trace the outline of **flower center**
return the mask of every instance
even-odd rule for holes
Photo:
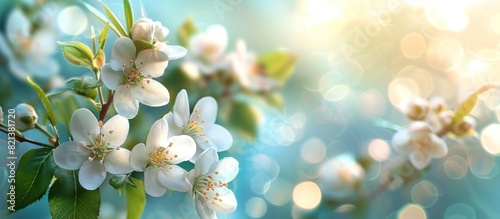
[[[173,159],[178,157],[178,155],[169,153],[169,148],[172,147],[173,143],[171,141],[167,148],[163,147],[160,147],[158,148],[154,151],[153,152],[150,157],[150,163],[158,168],[165,165],[169,165],[173,164],[171,163]]]
[[[203,123],[205,123],[205,119],[201,119],[201,124],[196,120],[194,120],[200,118],[200,110],[197,108],[195,108],[193,114],[197,114],[196,115],[194,119],[189,119],[185,125],[181,127],[182,131],[182,133],[191,136],[195,138],[201,138],[206,136],[206,133],[203,132],[204,128]],[[204,141],[207,143],[210,141],[206,140]]]
[[[215,204],[215,201],[223,202],[223,200],[220,196],[220,194],[216,191],[220,188],[227,187],[228,185],[220,180],[216,180],[211,174],[208,175],[201,176],[196,179],[196,180],[194,189],[196,193],[202,195],[204,199],[212,204]],[[220,172],[216,171],[213,174],[217,175]]]
[[[144,64],[141,60],[139,66],[135,66],[133,60],[131,60],[128,62],[132,65],[133,65],[130,69],[126,69],[126,67],[124,63],[122,66],[122,71],[125,76],[126,79],[128,84],[136,85],[140,83],[143,79],[148,78],[147,83],[149,83],[149,78],[151,78],[151,76],[144,76],[140,70],[140,67]]]
[[[430,146],[432,143],[430,136],[424,136],[426,137],[422,137],[416,140],[415,139],[415,143],[419,146],[418,147],[421,151],[425,153],[430,151],[431,150]]]
[[[106,155],[110,152],[114,150],[119,150],[120,148],[119,147],[111,148],[110,147],[110,143],[105,141],[105,138],[103,138],[107,135],[103,133],[101,129],[101,133],[94,137],[91,131],[87,131],[87,134],[90,140],[91,144],[89,145],[85,144],[82,140],[79,144],[83,147],[91,151],[91,153],[88,159],[91,161],[95,159],[99,159],[101,163],[102,163]],[[114,132],[111,130],[108,132],[110,136]],[[98,123],[102,125],[102,122]]]

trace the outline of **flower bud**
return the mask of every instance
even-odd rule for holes
[[[465,116],[462,121],[460,121],[453,126],[452,129],[452,133],[458,136],[463,136],[469,134],[471,130],[475,128],[476,124],[476,120],[471,116]]]
[[[320,166],[319,173],[319,185],[324,196],[335,199],[344,199],[349,197],[353,195],[363,179],[364,179],[365,172],[363,168],[357,163],[352,155],[348,154],[342,154],[324,163]]]
[[[445,127],[450,125],[453,121],[453,111],[449,110],[447,110],[439,114],[439,120],[441,127]]]
[[[157,21],[155,22],[154,23],[154,37],[153,35],[154,40],[158,41],[162,41],[169,33],[169,30],[160,23],[162,22]]]
[[[142,18],[138,20],[137,20],[132,27],[131,34],[132,41],[133,40],[144,40],[151,43],[153,42],[154,27],[155,25],[151,19],[147,18]]]
[[[433,97],[429,102],[429,106],[432,111],[436,113],[440,113],[447,109],[447,104],[445,99],[441,97]]]
[[[16,128],[21,131],[24,131],[35,128],[35,125],[37,122],[38,117],[34,109],[31,105],[24,103],[20,103],[22,104],[17,105],[15,109],[15,120]]]
[[[420,98],[415,98],[409,101],[403,102],[399,108],[409,119],[414,120],[424,120],[426,117],[428,112],[429,106],[428,102],[424,99]]]

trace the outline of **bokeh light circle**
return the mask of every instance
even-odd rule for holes
[[[452,179],[459,179],[463,178],[466,174],[468,169],[468,165],[466,160],[463,158],[457,155],[453,155],[446,160],[444,164],[444,168],[446,175]]]
[[[474,209],[470,206],[466,204],[462,203],[458,203],[452,205],[447,208],[445,212],[444,219],[476,219],[476,215]]]
[[[401,51],[405,57],[413,59],[416,58],[420,57],[426,50],[426,42],[422,35],[418,33],[414,32],[412,32],[403,37],[401,41],[400,46]]]
[[[68,35],[78,35],[85,31],[88,25],[88,20],[86,15],[79,7],[75,6],[70,6],[60,11],[57,20],[60,30],[64,33]]]
[[[500,124],[491,124],[484,128],[481,132],[481,142],[483,146],[483,147],[487,152],[491,154],[496,155],[500,154]]]
[[[280,178],[276,178],[271,185],[268,190],[264,195],[267,201],[274,205],[281,206],[285,205],[286,204],[291,200],[292,196],[293,186],[287,180]]]
[[[420,90],[418,85],[413,79],[407,78],[395,78],[389,85],[388,92],[389,98],[391,102],[394,106],[399,106],[402,102],[420,95]]]
[[[260,218],[264,216],[267,211],[267,203],[262,198],[258,197],[251,197],[247,202],[245,206],[245,210],[248,216],[249,216],[252,218]]]
[[[438,196],[438,190],[436,186],[432,183],[424,180],[418,183],[412,187],[411,192],[411,198],[413,202],[418,204],[421,206],[425,207],[429,207],[435,204],[437,200]]]
[[[398,217],[398,219],[426,219],[427,217],[425,210],[422,207],[422,206],[415,204],[408,204],[402,208],[399,212]]]
[[[391,153],[391,149],[389,145],[386,141],[379,139],[373,139],[368,145],[368,153],[373,160],[382,161],[388,159]]]
[[[321,200],[321,193],[320,189],[316,183],[308,181],[296,185],[293,191],[293,200],[296,205],[301,208],[304,209],[308,210],[313,209],[318,206]]]
[[[326,154],[326,148],[325,144],[321,139],[314,137],[313,137],[304,142],[301,147],[301,155],[304,160],[310,163],[317,163],[321,162],[324,158]]]

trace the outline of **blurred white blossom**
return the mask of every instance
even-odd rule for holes
[[[57,34],[57,28],[48,21],[41,21],[36,24],[33,23],[34,18],[26,16],[20,8],[14,8],[7,17],[5,27],[5,33],[0,33],[0,51],[7,60],[9,69],[14,75],[21,80],[26,80],[26,76],[50,77],[59,71],[59,66],[56,61],[52,56],[56,52],[57,46],[56,42]],[[51,20],[50,17],[55,17],[55,12],[47,8],[44,4],[33,17],[43,17],[47,20]]]
[[[224,53],[226,49],[228,42],[227,30],[223,26],[219,25],[212,25],[207,28],[205,32],[201,32],[196,34],[192,36],[189,42],[189,52],[186,57],[186,61],[192,63],[198,68],[200,73],[204,75],[210,75],[214,73],[219,70],[226,68],[228,64]]]
[[[365,172],[359,163],[358,164],[351,154],[341,154],[327,161],[320,166],[319,171],[319,185],[322,192],[325,197],[336,199],[344,199],[350,197],[355,194],[356,190],[359,186],[365,176]]]

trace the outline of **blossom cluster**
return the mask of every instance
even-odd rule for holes
[[[233,180],[239,171],[238,162],[233,158],[224,158],[219,160],[217,152],[226,151],[232,146],[233,139],[228,130],[216,123],[217,103],[213,97],[206,97],[199,100],[191,113],[187,93],[184,89],[177,95],[173,110],[157,121],[151,127],[145,143],[139,143],[129,150],[124,147],[129,131],[129,119],[135,118],[139,110],[139,103],[155,107],[163,106],[169,103],[170,95],[164,85],[154,79],[163,75],[169,61],[181,58],[186,54],[186,49],[180,46],[174,46],[162,41],[168,34],[169,30],[160,23],[147,18],[141,18],[133,24],[130,37],[122,37],[114,42],[110,61],[102,66],[101,73],[103,83],[109,90],[114,91],[114,106],[118,114],[106,121],[98,120],[90,110],[82,108],[75,111],[70,120],[70,131],[73,139],[58,146],[54,152],[54,161],[59,167],[69,170],[79,170],[79,182],[85,189],[92,190],[99,188],[106,178],[107,173],[118,175],[128,174],[134,171],[144,172],[145,193],[157,197],[164,195],[167,190],[186,192],[194,196],[197,211],[201,218],[214,218],[215,212],[230,213],[236,209],[236,198],[227,183]],[[177,165],[186,161],[195,162],[195,167],[189,172]],[[139,40],[149,43],[155,47],[140,50],[134,43]]]

